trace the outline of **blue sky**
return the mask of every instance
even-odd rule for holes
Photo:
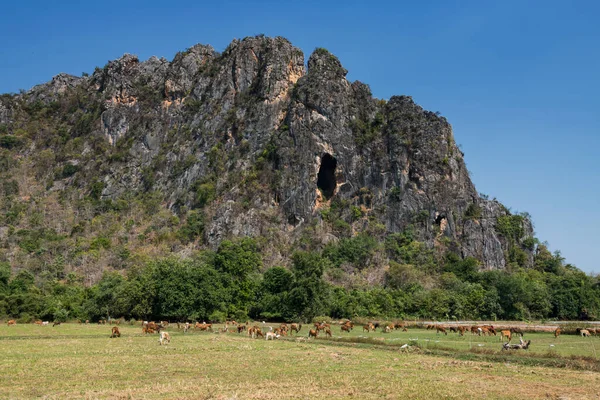
[[[174,2],[168,7],[159,1],[130,2],[109,0],[101,2],[60,1],[4,2],[0,16],[0,93],[15,92],[46,81],[61,71],[78,75],[126,53],[137,54],[142,60],[154,55],[172,59],[175,53],[197,43],[211,44],[221,52],[232,39],[264,33],[269,36],[285,36],[308,56],[315,47],[325,47],[337,56],[349,71],[348,78],[368,83],[377,98],[406,94],[427,109],[441,112],[453,125],[455,138],[465,152],[467,165],[478,190],[498,199],[515,211],[528,211],[532,216],[538,238],[548,241],[552,250],[560,250],[567,261],[588,272],[600,272],[600,263],[595,253],[600,230],[600,170],[597,154],[600,150],[600,24],[596,23],[600,10],[599,1],[437,1],[421,2],[307,1],[301,2],[265,1],[256,6],[247,1],[193,2]]]

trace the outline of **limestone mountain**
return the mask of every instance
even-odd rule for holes
[[[257,36],[233,41],[222,54],[205,45],[197,45],[177,54],[172,61],[153,57],[144,62],[128,54],[81,78],[60,73],[50,81],[20,94],[0,96],[0,260],[9,261],[13,270],[28,269],[38,276],[63,277],[71,271],[83,275],[89,283],[97,281],[105,269],[126,269],[148,259],[173,253],[186,256],[201,248],[215,248],[225,239],[252,235],[259,241],[265,266],[287,265],[292,249],[323,249],[328,244],[355,237],[369,237],[380,245],[404,231],[434,254],[456,253],[460,258],[475,257],[485,269],[503,269],[512,264],[532,266],[534,244],[532,225],[527,216],[511,214],[501,203],[479,196],[469,176],[462,151],[456,145],[451,125],[440,114],[424,110],[408,96],[395,96],[387,100],[374,99],[367,84],[347,81],[346,71],[336,57],[324,49],[316,49],[305,64],[304,54],[286,39]],[[381,283],[389,261],[389,251],[378,245],[367,257],[348,264],[339,280]]]

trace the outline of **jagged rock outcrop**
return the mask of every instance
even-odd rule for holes
[[[500,203],[481,198],[470,179],[461,150],[456,146],[451,126],[445,118],[419,107],[409,96],[395,96],[387,101],[374,99],[367,84],[347,81],[346,71],[337,58],[324,49],[314,50],[305,69],[303,53],[284,38],[253,37],[235,41],[220,55],[211,46],[197,45],[176,55],[172,62],[154,57],[141,63],[135,55],[125,55],[82,79],[62,74],[26,93],[0,103],[0,122],[15,131],[9,115],[23,98],[28,103],[64,102],[61,116],[55,117],[70,138],[81,138],[83,149],[76,156],[77,176],[60,184],[76,187],[83,193],[99,190],[99,198],[117,200],[131,193],[160,192],[165,207],[177,216],[194,209],[202,211],[205,221],[204,242],[212,248],[228,236],[268,236],[283,243],[293,243],[309,228],[327,238],[369,232],[375,225],[382,236],[412,227],[418,238],[430,247],[453,250],[464,257],[477,257],[484,268],[505,268],[511,243],[496,230],[496,219],[509,213]],[[324,227],[324,212],[335,207],[340,229]],[[531,223],[525,219],[519,241],[532,235]],[[275,249],[271,255],[278,262],[286,256]]]

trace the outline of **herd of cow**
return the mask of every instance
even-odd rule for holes
[[[271,326],[267,326],[262,322],[263,327],[248,322],[244,324],[233,321],[226,321],[224,327],[220,328],[221,333],[245,333],[252,338],[262,337],[266,340],[274,340],[283,336],[298,334],[302,328],[302,323],[282,323],[275,329]],[[435,330],[437,334],[448,335],[449,331],[462,336],[469,332],[473,335],[484,336],[497,336],[498,330],[492,325],[485,325],[477,326],[429,324],[424,327],[428,330]],[[508,329],[500,330],[500,341],[508,340],[503,345],[503,350],[514,349],[527,349],[531,341],[524,342],[523,337],[523,331],[515,326]],[[157,323],[152,321],[142,321],[142,333],[147,334],[158,333],[160,345],[171,343],[170,334],[163,330],[170,325],[168,321],[161,321]],[[382,324],[378,322],[370,322],[362,325],[362,332],[375,332],[378,328],[383,333],[389,333],[396,330],[408,331],[407,325],[403,322],[397,322]],[[308,332],[308,338],[317,338],[321,332],[327,337],[332,337],[331,324],[324,322],[316,322]],[[191,329],[202,331],[213,331],[213,323],[197,322],[193,325],[188,322],[184,323],[176,322],[177,329],[186,333]],[[584,337],[600,335],[600,328],[577,328],[576,333]],[[347,320],[339,323],[341,333],[350,333],[354,327],[354,322]],[[112,326],[110,338],[117,338],[121,336],[118,326]],[[33,324],[45,326],[50,325],[49,321],[36,320]],[[514,335],[520,335],[519,344],[510,344]],[[561,327],[554,329],[554,335],[557,339],[561,334]],[[121,319],[113,319],[108,321],[109,324],[119,325]],[[16,325],[15,319],[7,321],[8,326]],[[106,324],[107,320],[99,320],[98,324]],[[62,324],[56,320],[52,325],[56,326]],[[89,320],[79,322],[89,324]]]

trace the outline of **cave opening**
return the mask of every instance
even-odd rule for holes
[[[334,157],[327,153],[322,156],[320,166],[317,178],[317,185],[322,193],[326,200],[330,199],[333,195],[336,187],[336,181],[335,174],[337,163],[337,161]]]
[[[436,225],[441,225],[442,221],[447,218],[446,217],[444,214],[440,214],[436,217],[435,222]]]

